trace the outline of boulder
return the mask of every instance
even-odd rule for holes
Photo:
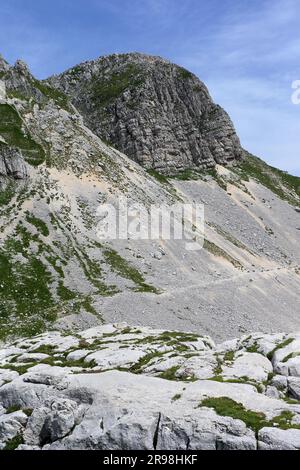
[[[5,443],[12,439],[18,435],[22,432],[27,422],[28,418],[26,414],[21,411],[18,411],[7,414],[0,415],[0,443]]]
[[[51,403],[49,407],[41,407],[36,409],[28,420],[28,424],[24,433],[24,440],[25,444],[42,446],[48,443],[51,443],[66,436],[74,427],[79,414],[79,409],[77,403],[71,400],[63,399],[56,399]]]
[[[13,438],[19,450],[43,449],[48,450],[94,449],[113,450],[125,449],[190,450],[209,449],[213,450],[298,449],[299,443],[300,403],[285,401],[286,395],[300,400],[300,377],[274,375],[271,361],[263,353],[249,352],[248,339],[242,343],[238,340],[215,346],[208,338],[184,333],[128,327],[124,325],[108,326],[94,328],[76,335],[64,335],[55,331],[24,340],[19,340],[0,349],[0,359],[4,368],[0,369],[0,449]],[[256,341],[263,341],[263,335],[253,335]],[[72,361],[80,361],[80,367],[72,367]],[[9,369],[19,366],[19,372]],[[291,429],[280,429],[281,424]],[[46,359],[53,365],[42,363]],[[265,344],[272,343],[269,337]]]
[[[4,177],[10,177],[16,180],[25,180],[28,176],[28,168],[26,163],[24,160],[22,153],[19,149],[11,147],[7,145],[0,142],[0,179]]]
[[[285,430],[273,428],[264,428],[259,431],[258,438],[258,450],[300,450],[300,429],[291,429]]]
[[[287,383],[288,391],[290,395],[294,398],[298,400],[300,400],[300,377],[289,377]]]

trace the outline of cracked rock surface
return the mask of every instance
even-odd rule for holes
[[[22,154],[19,149],[13,148],[3,144],[0,139],[0,181],[4,178],[8,178],[10,177],[16,180],[26,179],[28,175],[27,165],[23,158]]]
[[[267,449],[300,449],[300,416],[299,387],[300,373],[299,334],[253,334],[217,345],[208,337],[189,333],[132,327],[123,323],[99,326],[71,335],[53,331],[31,338],[4,345],[0,351],[0,448],[5,449],[167,449],[239,449],[244,450]]]

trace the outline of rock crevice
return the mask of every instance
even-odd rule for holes
[[[67,450],[94,449],[110,450],[133,449],[166,450],[213,450],[300,449],[300,398],[299,383],[300,377],[299,334],[253,334],[217,345],[208,337],[187,333],[129,327],[123,324],[97,326],[73,336],[52,332],[5,345],[0,351],[0,449],[14,446],[19,449]],[[81,359],[72,359],[80,353]]]

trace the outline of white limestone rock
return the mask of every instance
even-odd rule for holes
[[[96,338],[104,334],[112,334],[116,332],[118,330],[112,325],[102,325],[100,326],[91,328],[80,333],[80,336],[85,339],[91,339]]]
[[[88,363],[92,361],[96,363],[98,367],[106,369],[116,367],[120,367],[132,364],[138,362],[145,354],[144,350],[126,348],[122,349],[118,348],[113,350],[102,350],[92,353],[85,357],[84,362]]]
[[[19,373],[15,371],[6,369],[0,369],[0,387],[5,384],[10,382],[19,376]]]
[[[272,361],[274,365],[274,369],[275,371],[285,375],[289,375],[289,368],[288,361],[292,356],[300,353],[300,335],[294,334],[286,336],[281,344],[282,346],[275,351],[273,356]],[[295,361],[296,363],[299,361]]]
[[[43,407],[36,409],[28,420],[28,424],[24,433],[24,443],[30,445],[36,445],[40,446],[46,443],[53,442],[66,436],[74,427],[80,414],[78,404],[74,401],[66,399],[55,399],[49,407]]]
[[[27,422],[28,418],[26,414],[21,411],[17,411],[12,413],[6,414],[2,414],[0,417],[0,443],[6,443],[11,439],[15,437],[22,432]]]
[[[0,80],[0,103],[4,103],[6,100],[6,89],[5,82],[2,80]]]
[[[17,357],[16,360],[17,363],[29,363],[40,362],[49,357],[49,355],[48,354],[38,353],[25,353],[27,354],[22,354]]]
[[[300,450],[300,429],[291,429],[285,430],[273,428],[264,428],[259,431],[258,440],[258,450]]]
[[[216,375],[215,370],[217,366],[217,360],[216,355],[212,352],[208,352],[206,353],[202,353],[198,356],[194,356],[188,359],[186,359],[176,372],[176,376],[181,378],[206,379],[212,378]]]
[[[263,335],[253,335],[251,339],[232,341],[216,346],[205,337],[200,337],[194,341],[185,341],[189,334],[169,333],[170,340],[164,331],[129,327],[122,325],[103,325],[78,334],[65,336],[57,332],[48,333],[29,340],[21,340],[0,350],[0,354],[5,364],[5,369],[0,367],[0,417],[2,421],[0,449],[13,437],[22,435],[24,442],[17,449],[183,449],[256,449],[258,445],[254,430],[250,428],[240,419],[218,415],[214,407],[214,403],[221,405],[225,398],[263,417],[264,430],[259,433],[259,448],[297,448],[297,429],[291,428],[300,424],[300,402],[299,377],[279,374],[272,377],[275,365],[263,353],[249,352],[249,341],[263,341]],[[290,434],[273,425],[272,419],[288,416],[286,424],[290,424]],[[6,368],[23,365],[27,359],[28,370],[21,373]],[[33,410],[29,417],[22,411],[7,414],[7,410],[16,408]],[[298,399],[299,404],[285,401],[286,396]],[[278,342],[283,336],[274,335],[273,350]],[[211,398],[209,408],[201,403],[207,398]],[[71,367],[72,361],[80,361],[80,367]],[[46,358],[56,365],[42,364]],[[8,362],[11,357],[17,358],[18,362]],[[260,350],[251,344],[251,351]],[[119,367],[129,372],[119,372]],[[33,358],[38,362],[32,367]],[[272,343],[269,337],[265,343]],[[264,425],[269,421],[270,427]]]
[[[90,350],[86,349],[80,349],[70,352],[67,356],[67,360],[70,361],[76,361],[80,360],[84,358],[89,354],[90,354]]]
[[[257,353],[252,353],[244,352],[235,356],[233,362],[229,365],[223,365],[222,370],[222,377],[227,379],[244,378],[248,378],[251,380],[258,382],[263,382],[267,380],[269,374],[273,372],[273,368],[271,362],[267,358],[262,355]]]

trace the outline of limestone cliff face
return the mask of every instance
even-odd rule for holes
[[[229,115],[222,108],[213,102],[206,87],[194,74],[161,58],[135,53],[134,54],[112,55],[79,65],[58,76],[50,78],[48,83],[67,94],[82,114],[88,127],[101,138],[106,140],[134,160],[146,167],[170,174],[189,168],[207,168],[214,167],[216,163],[225,165],[240,160],[244,154]]]
[[[3,178],[10,177],[17,180],[26,179],[28,174],[27,171],[27,166],[24,160],[21,152],[19,149],[10,147],[6,145],[0,141],[0,188],[1,186],[1,181]]]
[[[5,138],[6,136],[10,140],[9,138],[15,131],[14,125],[16,124],[11,118],[10,108],[7,103],[6,85],[5,81],[0,80],[0,189],[3,182],[7,178],[12,178],[16,180],[26,179],[28,175],[27,166],[25,162],[21,151],[19,148],[9,145]],[[0,55],[0,73],[5,74],[9,71],[9,67]]]

